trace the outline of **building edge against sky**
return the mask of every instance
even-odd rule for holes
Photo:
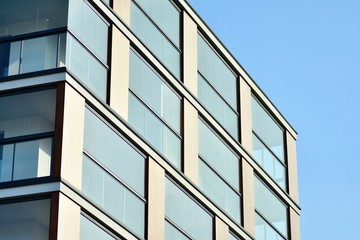
[[[0,239],[15,239],[25,236],[29,239],[248,239],[300,239],[300,212],[298,193],[296,149],[296,132],[251,78],[185,0],[117,0],[109,1],[63,0],[0,0],[0,137]]]

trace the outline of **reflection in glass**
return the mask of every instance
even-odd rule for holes
[[[50,210],[50,199],[43,200],[31,201],[15,203],[0,205],[0,240],[16,240],[20,239],[35,240],[45,240],[49,239],[49,232]]]
[[[285,240],[285,238],[279,234],[262,218],[257,214],[255,214],[255,231],[256,239],[259,240]]]
[[[184,234],[172,225],[172,224],[165,220],[165,239],[168,240],[192,240],[189,238]]]

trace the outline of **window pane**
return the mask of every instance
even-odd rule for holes
[[[165,158],[175,165],[175,167],[180,168],[181,150],[181,141],[175,133],[173,132],[161,121],[148,109],[130,92],[129,97],[129,116],[128,120],[132,127],[138,132],[158,151],[163,154]]]
[[[192,240],[190,239],[180,231],[177,229],[171,224],[167,221],[165,219],[165,240]]]
[[[271,223],[275,227],[285,236],[287,237],[287,208],[268,188],[256,177],[254,178],[255,204],[255,209]]]
[[[145,203],[108,173],[87,157],[83,156],[83,161],[82,192],[91,200],[108,214],[115,218],[119,222],[127,227],[137,234],[142,237],[144,236],[145,208]]]
[[[204,191],[207,196],[212,200],[230,216],[234,220],[240,225],[241,223],[240,207],[241,203],[240,196],[231,188],[217,175],[199,158],[199,185],[200,189]]]
[[[70,0],[69,9],[69,27],[85,44],[88,47],[99,57],[107,64],[107,60],[108,30],[108,26],[95,12],[88,4],[81,0]],[[98,34],[93,34],[95,32]]]
[[[259,240],[285,240],[285,238],[284,238],[279,234],[263,219],[257,214],[255,214],[255,229],[256,239]]]
[[[229,233],[228,237],[229,235],[228,240],[240,240],[238,238],[234,236],[230,231]]]
[[[96,60],[94,56],[89,53],[79,42],[68,34],[67,37],[67,48],[66,65],[69,69],[76,77],[96,94],[104,101],[106,101],[107,85],[107,69],[100,62]]]
[[[235,188],[239,191],[239,162],[238,158],[200,119],[198,120],[199,134],[199,141],[198,139],[199,147],[199,155],[203,158],[221,175]]]
[[[115,240],[115,238],[105,231],[83,215],[81,215],[80,218],[80,240]]]
[[[50,200],[36,200],[38,201],[33,201],[16,203],[0,205],[0,240],[16,240],[20,239],[35,240],[47,240],[49,237],[49,230],[50,208]]]
[[[68,1],[50,0],[2,0],[0,3],[0,14],[1,18],[0,25],[0,38],[39,31],[47,30],[66,26],[67,18],[67,11]]]
[[[200,239],[204,240],[213,238],[212,234],[213,232],[213,220],[211,216],[181,190],[168,179],[166,178],[165,185],[166,183],[165,204],[165,214],[167,218],[168,218],[187,233],[194,239]]]
[[[55,68],[57,67],[57,53],[58,35],[53,35],[45,37],[36,38],[23,41],[22,60],[20,69],[20,73],[24,73],[37,71]]]
[[[142,156],[101,120],[87,108],[85,114],[84,148],[89,153],[119,178],[125,181],[130,186],[143,196],[145,189],[144,185],[145,179],[145,161],[143,156]]]
[[[252,97],[252,124],[253,130],[257,135],[266,145],[279,159],[280,161],[284,162],[284,135],[283,131],[277,124],[273,119],[254,97]]]
[[[131,3],[131,29],[134,33],[149,49],[174,75],[178,79],[180,79],[180,53],[179,51],[157,27],[161,27],[162,25],[166,25],[165,29],[170,31],[165,34],[172,34],[167,36],[176,44],[179,40],[179,23],[176,19],[180,20],[179,13],[176,9],[178,17],[173,16],[166,20],[160,22],[156,21],[157,26],[153,24],[150,20],[139,8],[132,0]],[[148,14],[154,12],[154,17],[160,16],[162,19],[162,15],[171,14],[172,10],[167,10],[162,7],[167,7],[174,8],[168,0],[157,0],[152,2],[144,1],[139,1],[139,3]],[[162,10],[169,11],[163,13]],[[155,13],[156,11],[160,11],[160,13]],[[172,39],[172,37],[176,38],[178,39]]]
[[[3,132],[3,138],[8,138],[40,133],[54,131],[55,114],[56,89],[41,91],[0,97],[0,132]]]

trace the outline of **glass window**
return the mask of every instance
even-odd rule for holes
[[[1,38],[40,31],[52,29],[66,26],[67,22],[67,15],[68,1],[50,0],[0,0],[0,38]]]
[[[106,101],[107,89],[107,68],[102,64],[86,49],[73,37],[69,33],[67,36],[67,46],[66,65],[71,72],[83,83],[89,88],[98,96],[104,101]]]
[[[179,51],[180,43],[180,11],[175,7],[171,1],[167,0],[139,0],[135,2],[131,0],[131,29],[134,33],[149,49],[170,71],[177,79],[180,79],[180,49]]]
[[[134,52],[130,50],[130,83],[129,106],[129,123],[157,150],[161,153],[173,164],[178,168],[180,168],[181,151],[180,122],[181,100],[163,80]]]
[[[86,109],[85,114],[84,148],[86,152],[96,159],[114,174],[128,184],[140,194],[144,197],[145,187],[144,185],[145,181],[145,162],[144,157],[140,154],[125,141],[115,132],[94,114],[88,109]]]
[[[267,234],[264,234],[264,232],[270,232],[274,233],[279,232],[274,235],[282,235],[284,239],[287,239],[288,234],[287,231],[288,222],[287,215],[287,207],[275,196],[273,192],[269,190],[267,186],[263,185],[265,184],[255,176],[254,181],[255,200],[256,222],[256,239],[261,239],[268,240],[279,239],[272,237],[267,237]]]
[[[80,38],[85,44],[88,47],[105,63],[107,63],[107,59],[108,35],[108,26],[106,22],[96,13],[94,9],[90,7],[87,3],[82,0],[69,0],[69,20],[68,24],[70,29],[74,32],[76,36]],[[93,33],[96,32],[96,34]]]
[[[214,133],[205,125],[203,121],[199,119],[198,123],[199,129],[199,186],[205,193],[212,200],[218,205],[239,224],[241,224],[241,199],[239,187],[240,182],[239,177],[239,162],[238,158]]]
[[[49,176],[52,156],[53,136],[55,121],[55,112],[56,92],[55,88],[50,90],[42,91],[18,94],[14,95],[0,96],[0,129],[0,182],[12,181],[16,180],[34,178],[38,177]]]
[[[100,227],[95,223],[94,222],[83,215],[81,215],[80,218],[80,240],[113,240],[117,239],[115,238],[109,233]]]
[[[201,207],[188,196],[179,188],[166,177],[165,185],[166,190],[165,193],[165,218],[167,219],[165,227],[169,237],[172,238],[165,238],[170,240],[174,239],[173,236],[183,236],[179,239],[185,239],[184,234],[180,234],[178,229],[182,229],[191,239],[196,239],[209,240],[213,239],[213,218]]]
[[[85,115],[84,150],[82,184],[82,192],[93,202],[120,223],[123,224],[140,237],[144,237],[145,225],[145,202],[144,198],[145,192],[144,182],[145,174],[145,159],[107,125],[90,111],[86,108]]]
[[[253,156],[258,164],[263,168],[282,189],[286,189],[286,171],[284,155],[284,132],[258,101],[255,97],[252,97],[252,117],[253,139]]]
[[[229,233],[228,237],[229,235],[228,240],[237,240],[241,239],[237,237],[234,233],[230,232]]]
[[[200,102],[228,132],[232,136],[236,139],[238,139],[238,118],[237,83],[237,76],[232,72],[228,66],[199,33],[198,36],[198,97]]]
[[[65,34],[56,34],[43,37],[38,37],[20,41],[6,42],[0,44],[0,77],[4,77],[18,74],[38,71],[56,68],[62,66],[64,61],[65,48],[63,45],[65,41]]]
[[[50,199],[22,202],[8,204],[4,204],[0,205],[0,240],[16,240],[20,239],[35,240],[45,240],[49,239],[49,231],[50,209]]]

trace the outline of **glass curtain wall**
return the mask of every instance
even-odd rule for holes
[[[270,176],[282,189],[286,190],[286,169],[284,151],[284,131],[276,122],[264,108],[254,96],[252,98],[252,117],[253,139],[253,156],[258,164],[267,172]]]
[[[171,0],[131,0],[131,14],[130,27],[133,32],[173,75],[180,81],[180,60],[181,56],[180,43],[180,11]]]
[[[177,186],[170,180],[166,177],[165,184],[165,240],[182,239],[190,239],[213,240],[213,217]]]
[[[287,206],[261,181],[256,175],[254,178],[255,206],[255,221],[256,239],[261,240],[284,240],[288,239],[288,223]]]
[[[239,157],[235,155],[201,119],[198,120],[199,134],[198,144],[199,146],[199,186],[211,200],[212,200],[232,218],[237,224],[241,225],[241,197],[240,192],[239,161]]]
[[[84,150],[83,160],[82,191],[89,199],[117,221],[127,227],[134,233],[144,239],[145,229],[145,160],[143,156],[123,139],[120,135],[90,110],[86,108],[85,115]]]
[[[56,95],[56,89],[51,89],[42,91],[0,96],[0,176],[0,182],[4,182],[25,179],[43,177],[51,175],[51,167],[53,142],[55,123]]]
[[[198,50],[198,98],[200,102],[219,123],[232,137],[238,140],[239,136],[239,123],[238,102],[237,77],[224,61],[204,38],[201,34],[198,34],[197,42]]]
[[[158,151],[177,168],[180,169],[181,161],[181,139],[180,126],[181,100],[179,96],[167,85],[163,79],[134,52],[130,50],[130,81],[129,104],[129,123]]]

